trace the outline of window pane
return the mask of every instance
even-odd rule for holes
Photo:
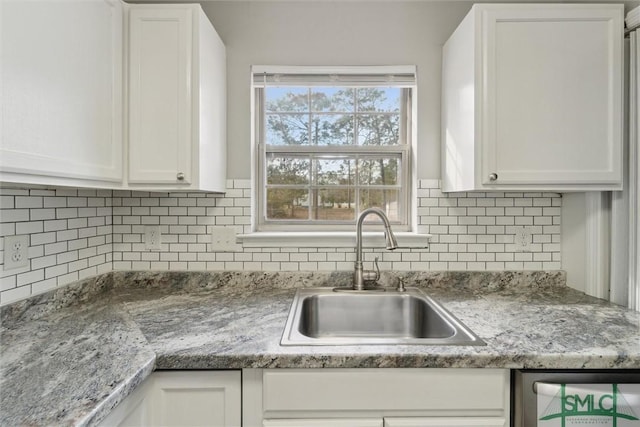
[[[380,146],[397,145],[399,142],[399,126],[400,118],[399,114],[359,114],[357,118],[358,120],[358,145],[371,145]]]
[[[314,112],[353,112],[355,109],[355,89],[351,88],[319,87],[313,87],[311,90],[311,110]]]
[[[397,185],[400,181],[400,158],[368,158],[358,160],[359,182],[360,185]]]
[[[308,125],[309,116],[306,114],[266,114],[266,144],[273,145],[306,145],[309,141],[309,134]]]
[[[355,190],[351,189],[319,189],[312,191],[312,195],[315,199],[311,211],[312,219],[320,220],[341,221],[355,221]]]
[[[306,158],[297,158],[279,157],[271,154],[267,156],[267,184],[296,185],[307,185],[309,182],[310,161]]]
[[[347,80],[341,81],[334,86],[330,75],[323,76],[321,86],[317,86],[318,78],[305,87],[304,73],[296,75],[286,82],[296,82],[296,86],[268,86],[278,83],[274,77],[265,88],[256,87],[256,111],[260,113],[257,139],[263,163],[260,169],[264,171],[255,182],[262,204],[258,209],[258,227],[276,230],[293,230],[334,229],[328,224],[335,223],[337,229],[352,229],[360,211],[370,207],[378,207],[385,211],[393,222],[407,223],[409,185],[402,161],[410,161],[406,137],[411,134],[407,99],[411,99],[411,89],[385,86],[370,87],[365,81],[354,80],[353,87],[342,86]],[[376,223],[379,219],[370,215],[366,220],[368,224]]]
[[[390,221],[399,221],[399,199],[400,195],[399,190],[360,189],[359,193],[360,207],[360,211],[372,207],[377,207],[382,209],[387,215]],[[366,220],[379,221],[371,214],[371,220],[368,216]]]
[[[400,88],[359,88],[357,92],[358,112],[400,112],[401,97],[402,89]]]
[[[312,115],[312,130],[311,134],[312,140],[312,144],[319,145],[344,145],[353,144],[354,138],[354,115],[332,114],[324,114],[320,115]]]
[[[309,89],[305,87],[267,87],[265,90],[265,96],[266,112],[304,112],[309,110]]]
[[[335,158],[333,159],[315,159],[315,177],[314,184],[319,185],[353,185],[355,180],[355,159],[349,159]]]
[[[267,219],[290,220],[308,220],[308,195],[307,190],[285,189],[267,189],[266,214]]]

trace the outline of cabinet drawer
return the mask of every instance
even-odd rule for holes
[[[263,423],[263,427],[384,427],[383,419],[379,418],[362,419],[358,418],[349,418],[345,419],[285,419],[265,420]]]
[[[384,427],[506,427],[507,424],[504,418],[492,417],[466,417],[462,418],[456,417],[434,417],[432,418],[414,417],[408,418],[384,418]]]
[[[307,411],[319,412],[328,411],[447,411],[458,410],[503,414],[508,401],[509,381],[508,370],[488,369],[323,369],[319,370],[289,369],[285,370],[265,370],[263,374],[263,408],[266,413],[272,412]]]

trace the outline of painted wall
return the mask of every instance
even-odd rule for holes
[[[306,1],[246,2],[215,1],[202,3],[203,9],[211,19],[227,48],[228,104],[228,178],[251,178],[250,89],[250,66],[257,65],[418,65],[418,138],[416,155],[419,159],[417,174],[419,178],[440,179],[440,129],[441,51],[442,46],[471,7],[471,2],[362,2]]]

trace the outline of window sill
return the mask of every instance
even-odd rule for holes
[[[356,243],[356,232],[256,232],[254,233],[238,235],[237,238],[239,243],[244,247],[316,247],[320,248],[333,247],[355,247]],[[432,235],[426,233],[422,234],[411,232],[398,232],[393,234],[395,235],[398,243],[399,249],[408,248],[428,248]],[[384,234],[381,232],[363,232],[363,247],[368,248],[384,248],[385,244]]]

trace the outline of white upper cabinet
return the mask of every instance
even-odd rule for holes
[[[1,0],[0,5],[0,37],[2,57],[0,64],[0,95],[2,107],[0,126],[0,181],[20,183],[100,187],[119,186],[122,180],[122,116],[123,96],[122,76],[123,4],[118,0],[69,0],[63,1],[41,0]]]
[[[580,191],[621,189],[622,183],[623,75],[623,5],[608,4],[480,4],[474,6],[444,46],[443,57],[442,191],[505,190],[523,190]]]
[[[128,44],[129,51],[128,112],[128,170],[127,183],[129,188],[200,190],[224,192],[226,180],[226,62],[224,45],[199,5],[130,5]]]

